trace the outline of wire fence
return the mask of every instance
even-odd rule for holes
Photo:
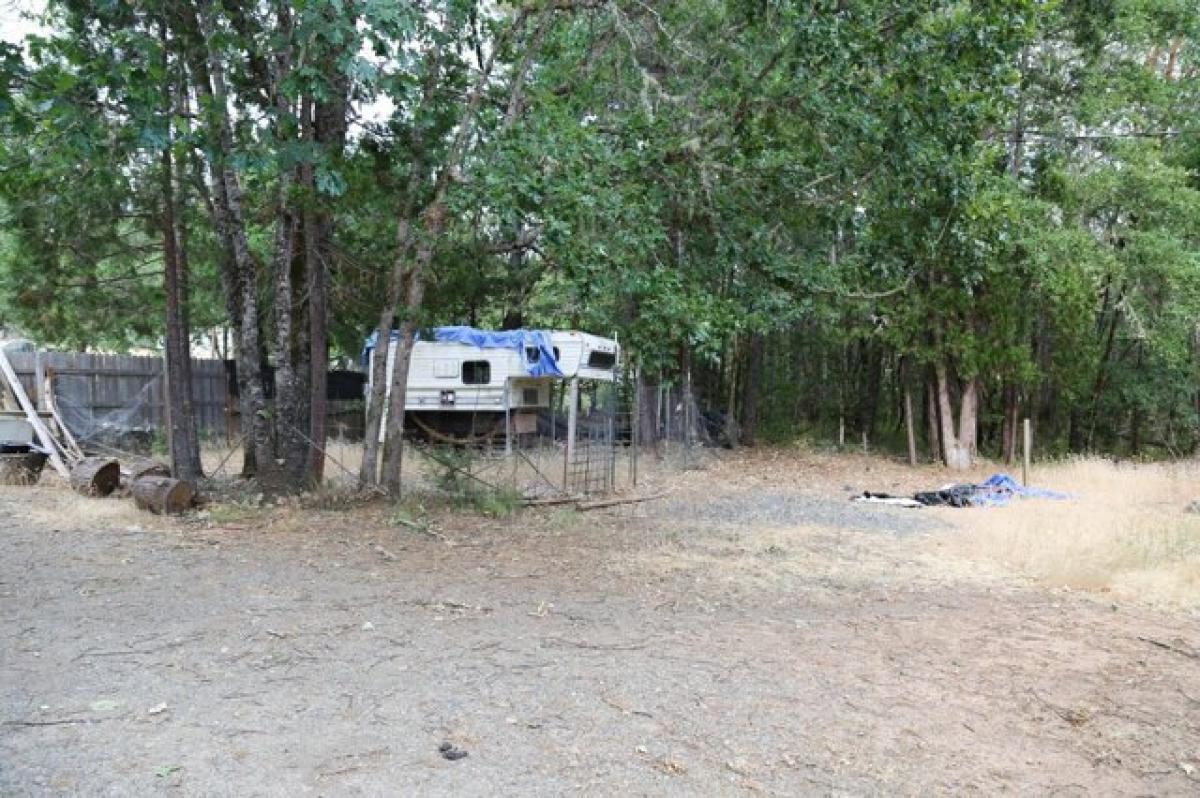
[[[555,381],[549,386],[548,399],[536,407],[519,407],[489,412],[406,413],[406,450],[402,480],[406,490],[456,494],[463,496],[500,495],[516,500],[551,503],[572,498],[606,496],[634,491],[650,472],[702,468],[723,433],[724,418],[702,412],[700,403],[684,379],[671,384],[645,385],[633,370],[614,372],[612,380]],[[345,486],[355,485],[363,452],[361,440],[333,435],[325,445],[327,481]],[[240,460],[226,451],[216,462],[231,475],[240,467]]]

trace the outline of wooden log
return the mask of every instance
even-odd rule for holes
[[[150,459],[121,463],[121,473],[124,482],[130,485],[142,478],[150,476],[171,477],[171,471],[169,465]]]
[[[25,452],[0,454],[0,485],[26,486],[36,484],[39,479],[47,458],[46,454],[39,452]]]
[[[86,496],[99,497],[108,496],[118,487],[120,480],[120,466],[117,460],[100,457],[85,458],[70,471],[70,482],[73,489]]]
[[[155,476],[146,476],[133,483],[132,492],[137,507],[158,514],[180,514],[187,510],[192,504],[195,494],[193,486],[188,482],[167,477]]]

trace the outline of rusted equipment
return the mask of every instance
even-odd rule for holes
[[[26,486],[36,484],[39,479],[48,457],[45,453],[30,450],[23,452],[12,452],[0,454],[0,485]]]

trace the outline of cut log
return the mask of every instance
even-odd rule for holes
[[[150,476],[171,477],[171,471],[169,465],[153,460],[145,459],[121,464],[121,474],[125,482],[130,485],[142,478]]]
[[[86,496],[99,497],[108,496],[118,487],[120,480],[120,467],[117,460],[103,457],[91,457],[83,460],[70,471],[70,480],[72,489]]]
[[[47,454],[31,451],[25,452],[0,454],[0,484],[6,485],[25,486],[36,484],[47,460]]]
[[[167,477],[155,476],[146,476],[135,481],[132,486],[132,493],[137,507],[158,514],[180,514],[187,510],[192,504],[195,493],[193,486],[188,482]]]

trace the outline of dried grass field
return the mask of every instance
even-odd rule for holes
[[[1200,778],[1200,524],[1183,507],[1200,493],[1197,465],[1119,465],[1097,460],[1038,465],[1033,482],[1073,494],[1070,501],[1028,500],[993,509],[904,509],[851,503],[862,489],[906,493],[952,481],[937,467],[910,468],[882,458],[770,448],[690,460],[644,458],[640,490],[664,499],[585,513],[554,507],[492,516],[447,505],[417,458],[410,459],[415,493],[401,504],[350,502],[339,489],[266,508],[247,502],[217,504],[182,520],[140,515],[125,499],[85,500],[48,481],[38,489],[0,488],[0,794],[363,795],[420,794],[773,794],[850,793],[1196,794]],[[451,761],[437,750],[446,741],[469,756]]]

